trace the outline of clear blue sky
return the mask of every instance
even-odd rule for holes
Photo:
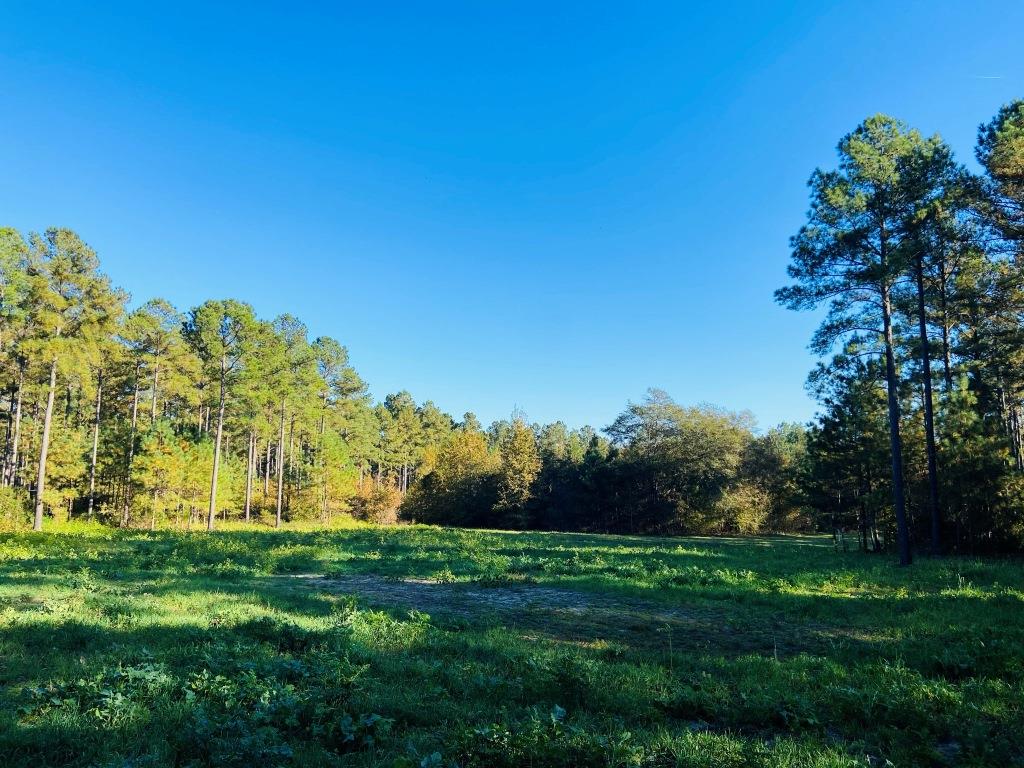
[[[762,425],[809,418],[814,410],[802,387],[812,360],[805,346],[816,320],[775,307],[771,292],[785,281],[788,239],[807,210],[806,180],[815,166],[833,164],[836,141],[868,114],[887,111],[928,132],[939,131],[968,160],[978,124],[1024,90],[1024,3],[740,3],[696,10],[683,3],[461,3],[348,3],[326,13],[326,3],[150,4],[6,2],[0,27],[0,222],[28,230],[70,225],[98,250],[106,269],[139,302],[159,294],[186,308],[206,298],[231,296],[251,302],[264,318],[293,311],[317,334],[340,338],[377,398],[403,388],[458,415],[469,408],[486,422],[522,408],[532,420],[607,425],[625,403],[657,385],[684,403],[707,402],[754,411]]]

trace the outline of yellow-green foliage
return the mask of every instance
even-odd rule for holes
[[[29,525],[28,510],[28,494],[23,490],[4,486],[0,488],[0,530],[12,530]]]

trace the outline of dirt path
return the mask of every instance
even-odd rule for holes
[[[449,584],[417,579],[388,579],[371,575],[345,575],[328,577],[307,574],[278,577],[316,590],[354,596],[374,606],[420,610],[432,616],[475,621],[492,621],[525,635],[588,644],[603,640],[648,647],[668,647],[670,637],[688,636],[691,644],[710,645],[712,639],[720,640],[724,630],[722,618],[716,611],[672,607],[631,598],[543,586],[521,585],[481,586],[477,584]]]
[[[355,594],[377,603],[402,605],[429,613],[434,612],[471,618],[489,612],[499,614],[538,610],[557,610],[579,615],[597,612],[611,612],[666,622],[691,618],[685,610],[633,599],[551,587],[524,585],[481,586],[471,583],[442,583],[419,579],[389,579],[371,575],[345,575],[329,577],[307,574],[283,577],[300,580],[312,587],[328,591]]]

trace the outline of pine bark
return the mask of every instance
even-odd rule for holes
[[[10,395],[8,411],[7,427],[5,433],[4,451],[2,463],[0,466],[0,485],[8,486],[8,469],[11,452],[11,443],[14,427],[13,423],[14,419],[15,402],[17,385],[13,382],[10,389]]]
[[[931,524],[931,543],[933,556],[941,555],[942,550],[941,533],[942,523],[938,495],[937,456],[934,425],[932,375],[924,289],[923,258],[921,254],[917,254],[915,261],[915,273],[917,289],[919,332],[923,381],[923,398],[929,496],[929,512]]]
[[[244,513],[244,519],[247,524],[250,520],[251,512],[252,481],[255,458],[255,434],[250,430],[247,460],[246,483],[245,490]]]
[[[266,454],[263,477],[263,490],[264,502],[269,494],[269,481],[271,470],[271,459],[272,441],[270,437],[267,438]]]
[[[321,416],[319,426],[317,453],[317,461],[323,482],[322,489],[322,517],[325,524],[328,522],[328,494],[329,490],[326,463],[324,459],[324,449],[323,440],[325,432],[327,405],[327,394],[325,390],[323,394]]]
[[[211,485],[207,524],[207,530],[213,530],[216,511],[216,501],[221,445],[225,409],[226,393],[226,384],[225,379],[227,363],[226,359],[222,357],[221,366],[220,391],[218,413],[214,446],[213,468],[211,475]]]
[[[125,470],[126,474],[125,481],[125,493],[123,502],[121,523],[122,527],[128,524],[131,499],[131,476],[134,459],[139,397],[140,378],[140,364],[136,364],[134,381],[132,407],[129,440],[129,451]]]
[[[49,384],[42,431],[36,488],[33,528],[34,531],[41,531],[43,518],[43,496],[45,492],[46,466],[52,422],[57,374],[57,361],[54,357],[50,367]]]
[[[282,522],[284,467],[284,451],[285,431],[286,409],[285,402],[282,400],[281,409],[279,440],[277,463],[277,491],[276,510],[275,527],[280,528]]]
[[[17,486],[18,476],[18,467],[21,429],[24,382],[24,367],[20,367],[14,415],[14,426],[10,456],[10,463],[7,469],[7,484],[13,487]]]
[[[948,394],[952,389],[952,374],[950,340],[950,324],[948,315],[947,296],[947,286],[948,280],[945,257],[940,261],[940,306],[942,333],[943,373],[945,390]]]
[[[99,430],[101,411],[103,378],[101,370],[97,376],[97,386],[93,427],[93,434],[91,455],[90,460],[89,489],[87,513],[87,518],[91,519],[94,511],[98,446]]]
[[[889,286],[884,284],[882,292],[883,333],[884,337],[888,409],[890,438],[893,490],[893,498],[897,528],[897,534],[900,564],[905,566],[912,563],[909,533],[906,514],[904,485],[898,385],[895,364]]]
[[[151,405],[151,424],[155,425],[157,419],[158,401],[158,395],[159,375],[160,371],[159,366],[154,367],[153,384],[153,389]]]

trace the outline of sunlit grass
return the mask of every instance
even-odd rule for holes
[[[126,531],[79,523],[55,525],[47,533],[0,533],[0,751],[4,765],[327,765],[594,766],[942,764],[1007,765],[1024,759],[1024,619],[1024,574],[1018,561],[935,560],[900,570],[886,558],[834,551],[828,538],[664,539],[353,525],[330,531],[221,526],[217,532]],[[443,608],[429,612],[310,586],[296,574],[370,575],[440,584],[439,589],[553,588],[601,598],[602,613],[560,614],[535,605],[506,614],[448,615]],[[642,622],[659,611],[674,611],[675,623]]]

